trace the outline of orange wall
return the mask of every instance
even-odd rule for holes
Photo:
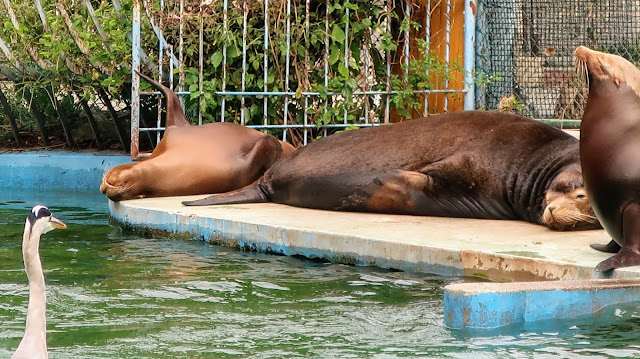
[[[463,68],[464,64],[463,58],[464,44],[464,0],[431,0],[429,10],[431,14],[430,33],[430,52],[445,61],[446,49],[447,1],[451,4],[450,17],[449,59],[451,64],[457,64],[456,68]],[[412,8],[411,21],[424,25],[419,30],[411,29],[410,34],[410,60],[420,59],[424,56],[416,44],[416,39],[425,39],[426,31],[424,27],[426,12],[427,0],[405,0],[410,2]],[[428,114],[445,112],[445,94],[429,94],[428,99]],[[402,77],[404,70],[402,66],[404,62],[404,44],[400,43],[395,58],[392,64],[392,72]],[[447,94],[448,103],[446,111],[463,110],[463,94]],[[452,70],[448,85],[448,89],[464,89],[464,73]],[[434,75],[432,79],[436,85],[435,89],[445,89],[444,84],[439,77]],[[392,109],[390,117],[391,122],[401,121],[403,118]],[[413,112],[411,118],[423,117],[423,107]],[[419,95],[423,104],[424,96]],[[400,6],[404,6],[407,2],[402,2]]]

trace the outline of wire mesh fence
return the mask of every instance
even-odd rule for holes
[[[368,2],[277,0],[256,2],[248,0],[212,2],[174,1],[154,2],[143,0],[134,3],[134,31],[140,25],[140,46],[134,45],[134,62],[141,53],[157,63],[152,76],[165,82],[183,96],[185,111],[194,123],[232,121],[269,132],[297,145],[303,145],[313,138],[347,128],[371,126],[439,112],[463,109],[463,100],[470,88],[464,61],[465,50],[473,51],[472,43],[465,36],[473,36],[473,28],[464,21],[473,18],[464,1],[426,0],[399,1],[383,0]],[[140,132],[162,131],[160,117],[157,126],[146,129],[140,125]],[[132,131],[135,138],[137,117],[134,112]],[[149,33],[161,40],[154,45]],[[466,66],[473,66],[473,61],[468,61]]]
[[[586,103],[586,87],[583,81],[576,76],[573,60],[573,52],[577,46],[583,45],[596,50],[617,54],[637,64],[640,59],[640,1],[635,0],[574,0],[564,1],[542,0],[480,0],[477,23],[477,38],[476,67],[479,73],[485,74],[490,81],[476,88],[476,107],[491,109],[510,105],[520,113],[538,119],[557,120],[561,126],[570,127],[578,126]]]

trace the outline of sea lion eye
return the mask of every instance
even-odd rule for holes
[[[586,195],[582,193],[578,194],[576,196],[577,199],[582,199],[586,198]]]

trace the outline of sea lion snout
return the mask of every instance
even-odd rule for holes
[[[580,187],[572,191],[566,192],[547,191],[545,198],[546,203],[541,220],[544,225],[553,230],[559,231],[576,230],[586,230],[602,228],[594,212],[589,199],[584,188]]]
[[[118,201],[137,198],[142,198],[145,197],[137,192],[134,182],[130,179],[140,176],[131,173],[131,164],[127,164],[123,165],[117,166],[104,173],[100,186],[100,191],[113,201]]]
[[[545,192],[543,213],[540,221],[549,228],[556,231],[597,229],[602,228],[596,216],[583,183],[582,176],[582,172],[580,166],[576,164],[572,164],[556,176],[551,183],[549,187]]]

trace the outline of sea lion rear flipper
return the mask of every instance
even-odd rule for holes
[[[596,243],[590,245],[590,247],[599,251],[605,252],[608,253],[618,253],[622,247],[616,242],[612,239],[608,244],[604,244]]]
[[[640,204],[634,202],[625,207],[622,214],[622,231],[624,243],[622,247],[618,253],[597,265],[595,270],[601,272],[608,271],[613,269],[640,265]]]
[[[187,127],[191,126],[180,104],[180,100],[175,92],[149,77],[139,72],[135,72],[141,77],[147,81],[153,87],[164,95],[166,102],[166,122],[165,127]]]
[[[266,195],[261,189],[259,185],[259,179],[251,184],[239,189],[230,192],[214,194],[208,197],[202,199],[189,201],[182,201],[182,204],[186,206],[198,206],[213,205],[228,204],[251,203],[259,203],[270,202],[269,198]]]

